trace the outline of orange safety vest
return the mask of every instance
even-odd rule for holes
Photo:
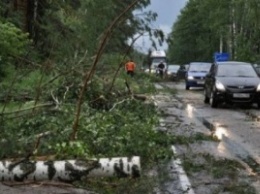
[[[125,66],[126,70],[129,71],[134,71],[135,67],[135,63],[133,62],[127,62]]]

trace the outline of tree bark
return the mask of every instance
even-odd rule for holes
[[[15,11],[20,11],[21,13],[22,20],[21,20],[23,25],[23,27],[22,25],[23,30],[27,32],[28,30],[28,16],[27,18],[28,12],[28,4],[29,4],[28,0],[14,0],[14,7]]]
[[[137,156],[130,158],[125,157],[111,158],[106,158],[90,160],[77,160],[47,161],[31,161],[27,159],[22,160],[17,162],[9,161],[0,161],[0,181],[16,181],[20,182],[25,181],[47,181],[45,180],[54,181],[66,182],[68,183],[81,180],[84,178],[97,177],[111,177],[113,176],[121,178],[126,177],[131,177],[135,178],[140,176],[140,158]]]

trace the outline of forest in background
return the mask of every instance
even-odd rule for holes
[[[259,63],[260,59],[260,22],[259,18],[260,0],[218,0],[189,0],[179,16],[175,24],[173,24],[171,33],[168,38],[169,47],[168,54],[170,61],[181,64],[185,64],[194,61],[202,61],[213,62],[213,54],[216,52],[226,52],[230,54],[230,60],[246,61],[255,63]]]

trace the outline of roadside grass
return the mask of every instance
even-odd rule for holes
[[[145,168],[142,172],[141,177],[136,179],[132,178],[126,178],[120,179],[113,177],[107,178],[86,180],[83,184],[81,183],[75,183],[77,186],[89,189],[95,192],[100,193],[112,194],[117,193],[132,194],[161,193],[165,193],[169,192],[164,184],[168,183],[171,179],[167,166],[171,160],[167,159],[168,160],[163,160],[159,161],[148,168]]]
[[[200,132],[196,132],[196,133],[190,136],[181,136],[179,135],[175,137],[176,139],[176,143],[179,144],[187,144],[185,145],[191,144],[197,142],[206,141],[210,141],[219,142],[219,140],[214,136],[205,134]]]
[[[154,193],[155,189],[156,189],[156,185],[158,185],[158,180],[156,176],[150,176],[146,174],[149,172],[143,172],[142,176],[141,177],[137,179],[127,178],[122,179],[114,178],[107,178],[97,179],[86,180],[85,182],[75,183],[76,186],[93,191],[94,192],[102,194],[102,193],[109,194],[121,193],[128,194],[139,194],[150,193]]]

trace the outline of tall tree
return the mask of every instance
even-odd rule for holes
[[[182,63],[186,63],[190,61],[207,60],[212,60],[212,56],[214,52],[226,52],[230,53],[231,59],[237,60],[254,61],[259,60],[259,41],[257,37],[259,36],[259,20],[258,13],[260,1],[258,0],[236,0],[228,1],[222,0],[218,1],[212,0],[190,0],[181,13],[176,23],[173,25],[171,34],[169,40],[169,55],[171,60]]]

